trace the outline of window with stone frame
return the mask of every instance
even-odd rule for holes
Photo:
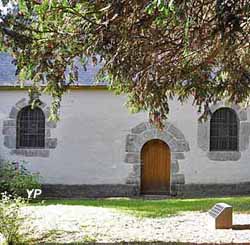
[[[16,148],[20,149],[21,148],[26,148],[30,149],[39,148],[44,148],[45,146],[45,116],[43,112],[40,108],[37,107],[32,109],[31,106],[26,106],[28,107],[24,107],[18,114],[17,116],[16,143]]]
[[[213,113],[210,122],[210,151],[238,151],[238,119],[236,114],[233,109],[229,108],[220,108]]]

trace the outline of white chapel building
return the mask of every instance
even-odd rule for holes
[[[168,195],[184,197],[197,196],[209,196],[250,194],[250,148],[249,144],[250,128],[250,110],[236,105],[228,105],[222,102],[211,106],[211,115],[206,122],[199,122],[199,115],[196,108],[192,105],[192,100],[188,103],[182,105],[174,100],[170,102],[170,113],[164,129],[160,131],[148,123],[148,113],[131,114],[125,106],[126,96],[116,96],[103,84],[95,84],[94,78],[98,68],[90,66],[87,72],[80,72],[79,85],[73,87],[64,95],[60,112],[60,120],[56,122],[48,121],[51,98],[45,95],[40,96],[41,105],[33,110],[29,106],[28,87],[20,88],[15,75],[15,66],[11,64],[11,57],[4,53],[0,53],[0,159],[14,161],[26,161],[30,171],[40,173],[43,193],[43,197],[57,198],[62,197],[66,198],[75,197],[79,198],[92,197],[155,195]]]

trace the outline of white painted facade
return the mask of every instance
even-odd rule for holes
[[[82,185],[83,184],[93,185],[98,184],[125,184],[132,171],[133,165],[125,162],[125,147],[127,135],[131,133],[131,129],[143,122],[147,122],[148,118],[146,113],[131,114],[125,106],[126,97],[122,96],[116,96],[106,89],[100,90],[80,89],[82,90],[73,90],[69,92],[64,96],[61,108],[61,117],[55,129],[51,130],[52,136],[57,138],[58,141],[55,149],[50,149],[49,157],[26,157],[18,155],[10,154],[11,150],[4,146],[3,137],[1,133],[0,142],[0,158],[11,160],[24,160],[28,162],[28,166],[31,171],[40,173],[42,177],[42,182],[48,184]],[[250,178],[250,147],[241,152],[241,156],[239,160],[229,161],[218,161],[209,159],[206,152],[199,147],[197,142],[198,122],[199,115],[196,108],[192,106],[191,102],[182,105],[175,101],[171,101],[170,109],[169,121],[184,134],[185,138],[189,145],[190,151],[184,153],[185,159],[179,161],[179,173],[185,175],[185,184],[224,184],[249,182]],[[23,98],[28,98],[27,91],[15,90],[0,90],[0,128],[2,132],[3,122],[8,119],[12,107]],[[50,98],[42,95],[41,100],[47,104],[50,104]],[[247,115],[250,120],[250,112],[248,109]]]

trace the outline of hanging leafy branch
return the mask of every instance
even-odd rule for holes
[[[128,97],[128,105],[133,111],[148,110],[151,120],[161,126],[169,111],[168,100],[174,97],[183,102],[192,97],[194,102],[205,117],[209,111],[209,104],[225,98],[234,103],[248,103],[250,90],[250,59],[249,55],[250,15],[250,3],[246,0],[150,0],[108,0],[80,0],[62,1],[48,0],[18,1],[18,5],[7,13],[0,16],[1,43],[2,49],[11,53],[15,59],[20,80],[32,80],[35,90],[49,93],[53,98],[52,115],[57,115],[62,96],[70,85],[77,81],[77,67],[75,63],[75,57],[79,57],[84,67],[89,59],[95,64],[102,61],[103,65],[98,77],[107,79],[111,88],[118,93],[126,93]],[[65,78],[65,69],[69,67],[69,78]]]

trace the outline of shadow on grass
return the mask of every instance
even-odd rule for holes
[[[241,212],[250,213],[250,197],[243,197],[234,197],[212,198],[190,199],[174,199],[152,200],[116,198],[114,199],[111,198],[107,199],[84,199],[72,200],[68,199],[54,200],[44,200],[43,202],[39,201],[31,203],[29,204],[35,206],[39,205],[43,206],[54,205],[75,205],[84,206],[99,207],[119,209],[119,210],[131,212],[139,216],[155,218],[176,215],[181,212],[194,211],[206,212],[216,203],[223,202],[227,203],[233,206],[234,212]]]
[[[112,243],[86,243],[82,242],[84,243],[40,243],[36,245],[53,245],[57,244],[64,245],[85,245],[107,245],[111,244],[120,245],[166,245],[164,244],[173,245],[217,245],[215,244],[222,245],[249,245],[249,243],[192,243],[173,242],[126,242],[116,243],[118,242]]]

